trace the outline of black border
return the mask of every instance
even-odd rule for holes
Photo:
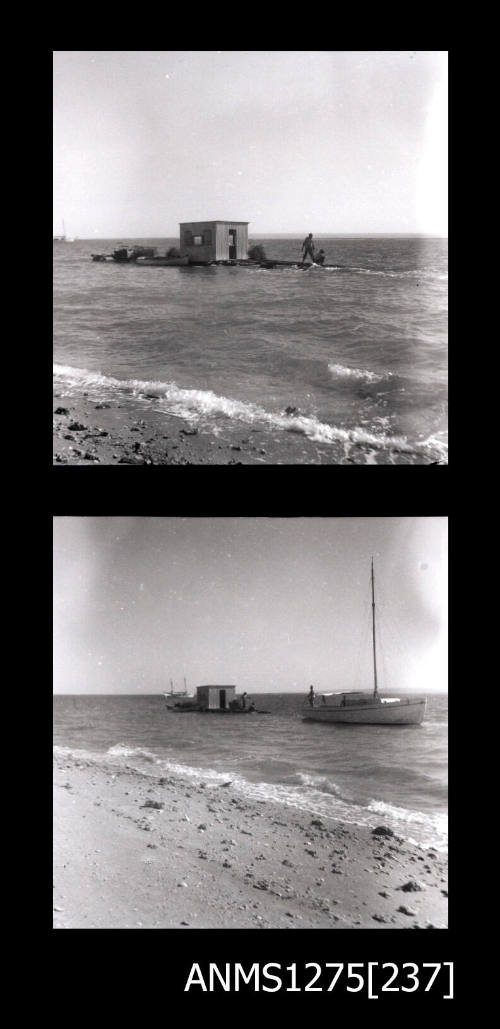
[[[52,478],[53,513],[58,514],[98,515],[103,514],[137,515],[234,516],[238,515],[291,516],[307,515],[406,516],[448,515],[450,467],[406,466],[344,466],[194,466],[84,467],[68,466],[54,467]]]

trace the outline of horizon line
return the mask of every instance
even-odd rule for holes
[[[425,238],[435,238],[448,239],[448,233],[428,232],[395,232],[386,231],[382,232],[318,232],[312,235],[316,238],[351,238],[358,237],[362,238],[375,237]],[[86,236],[72,237],[72,241],[95,241],[101,239],[172,239],[178,236],[157,235],[145,233],[138,236],[128,236],[124,234],[120,234],[105,236]],[[268,238],[302,238],[302,232],[267,232],[263,230],[256,230],[249,234],[249,238],[257,236]],[[53,232],[53,239],[58,238],[57,233]]]
[[[76,693],[64,692],[54,692],[52,697],[59,696],[160,696],[170,695],[168,690],[161,690],[150,693],[144,692],[127,693],[115,692],[111,693],[89,692],[80,692]],[[284,693],[302,695],[307,695],[308,690],[305,688],[298,690],[251,690],[251,695],[269,694],[276,693]],[[448,694],[448,689],[436,689],[432,690],[423,688],[419,689],[410,687],[400,688],[399,692],[424,693],[443,693]],[[369,691],[363,691],[335,690],[329,691],[318,688],[318,693],[329,692],[371,692]],[[391,687],[378,691],[385,694]]]

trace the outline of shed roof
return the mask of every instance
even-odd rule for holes
[[[247,221],[229,220],[216,219],[217,220],[200,220],[178,223],[181,225],[194,225],[198,224],[203,225],[211,224],[238,225],[246,225],[251,224]]]
[[[231,688],[236,689],[236,686],[233,684],[205,684],[196,688],[199,689],[211,689],[209,688],[218,689],[229,689]]]

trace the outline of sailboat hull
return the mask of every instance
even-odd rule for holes
[[[187,709],[190,704],[196,704],[196,698],[192,695],[188,694],[187,691],[171,691],[173,692],[163,694],[167,708],[171,710],[184,704]]]
[[[380,701],[372,704],[367,703],[342,706],[323,704],[317,699],[314,707],[304,706],[303,713],[303,719],[310,721],[349,724],[382,724],[401,725],[420,724],[424,719],[426,707],[426,698],[410,699],[405,698],[386,703]]]

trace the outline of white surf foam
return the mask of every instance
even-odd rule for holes
[[[382,801],[371,800],[367,807],[368,811],[389,819],[393,826],[400,827],[399,831],[406,836],[413,831],[422,830],[436,841],[435,845],[438,850],[446,850],[447,844],[448,819],[446,814],[430,814],[398,807]]]
[[[357,379],[369,382],[378,382],[392,377],[392,373],[388,372],[383,374],[360,368],[353,368],[334,363],[329,363],[328,368],[329,372],[336,377]]]
[[[177,778],[202,783],[209,789],[217,789],[229,782],[235,793],[247,799],[272,802],[314,815],[353,825],[376,827],[382,817],[399,834],[420,847],[434,846],[438,850],[446,851],[446,816],[433,816],[396,807],[373,799],[366,807],[341,796],[336,784],[321,777],[298,772],[296,785],[250,781],[237,773],[187,765],[160,757],[143,749],[116,743],[103,754],[56,745],[53,750],[55,755],[85,764],[115,768],[117,773],[121,769],[145,776],[152,782],[169,773]],[[146,771],[143,762],[150,766]]]
[[[128,758],[133,757],[137,757],[150,762],[157,762],[158,760],[156,755],[145,749],[126,746],[121,744],[117,744],[108,749],[107,755],[114,757],[124,757]]]
[[[55,364],[54,376],[68,387],[97,391],[102,397],[102,391],[131,396],[139,402],[156,402],[161,406],[154,408],[193,421],[223,416],[246,425],[265,425],[272,430],[280,430],[304,435],[312,441],[323,444],[360,445],[376,450],[393,450],[440,459],[442,455],[441,447],[438,454],[425,442],[410,444],[405,436],[392,436],[370,432],[360,427],[345,429],[322,422],[312,415],[269,412],[255,404],[217,395],[212,390],[189,389],[178,386],[175,382],[152,380],[122,380],[96,372]],[[365,370],[365,375],[375,374]]]

